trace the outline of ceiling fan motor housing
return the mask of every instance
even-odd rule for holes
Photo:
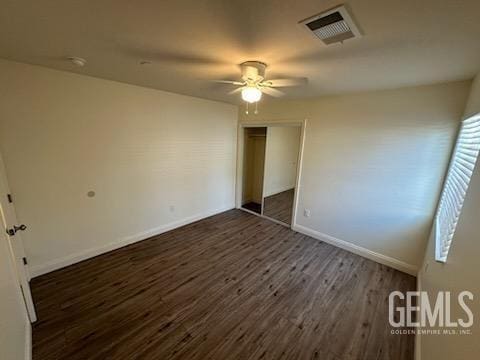
[[[257,61],[248,61],[241,64],[242,75],[242,79],[247,82],[253,82],[257,83],[263,81],[265,78],[265,72],[267,65],[264,63]]]

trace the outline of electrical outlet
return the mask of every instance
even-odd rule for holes
[[[311,215],[311,213],[309,209],[304,209],[304,216],[306,217],[310,217]]]

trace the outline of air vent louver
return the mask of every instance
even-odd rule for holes
[[[344,41],[348,39],[361,36],[360,32],[358,28],[344,6],[340,6],[333,9],[302,21],[300,23],[306,26],[307,29],[312,32],[326,44],[331,44]]]

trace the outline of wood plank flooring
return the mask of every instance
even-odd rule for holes
[[[293,208],[294,194],[294,189],[289,189],[291,190],[284,191],[280,193],[269,196],[264,199],[264,215],[282,222],[289,225],[291,224]]]
[[[239,210],[232,210],[31,280],[39,320],[33,327],[33,359],[190,359],[314,359],[335,360],[356,359],[413,359],[413,336],[391,335],[388,323],[388,294],[393,290],[407,291],[415,289],[415,278],[293,231],[283,226]]]

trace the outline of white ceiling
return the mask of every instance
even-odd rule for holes
[[[268,63],[267,77],[308,77],[309,85],[288,91],[287,98],[295,98],[441,82],[471,78],[480,68],[480,0],[349,0],[347,4],[363,33],[363,37],[327,47],[297,24],[301,20],[340,4],[339,0],[178,0],[172,1],[150,0],[107,0],[85,1],[47,0],[0,0],[0,57],[199,97],[235,103],[239,101],[239,95],[225,95],[231,88],[227,85],[211,83],[209,79],[239,79],[238,63],[248,60],[259,60]],[[75,67],[64,59],[69,56],[85,57],[89,63],[83,68]],[[152,65],[139,65],[140,60],[150,60]]]

